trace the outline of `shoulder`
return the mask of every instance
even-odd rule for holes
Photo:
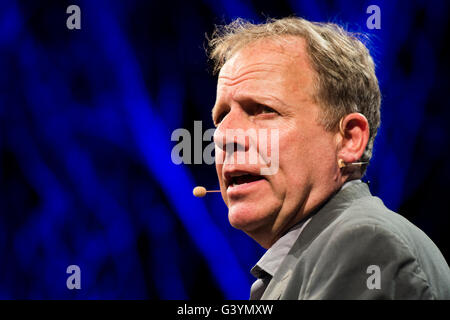
[[[334,250],[338,247],[347,249],[340,253],[340,257],[345,259],[347,255],[356,257],[357,255],[361,259],[370,259],[371,256],[376,257],[376,260],[388,263],[395,261],[399,264],[411,262],[421,265],[421,261],[426,259],[423,255],[433,258],[435,248],[440,256],[440,253],[438,249],[425,233],[401,215],[386,208],[380,198],[369,196],[354,200],[351,205],[344,210],[335,221],[324,230],[318,238],[324,247]]]
[[[393,244],[402,246],[408,250],[415,251],[415,245],[419,242],[426,242],[431,241],[424,232],[404,217],[396,212],[389,210],[379,198],[372,196],[368,196],[353,201],[340,215],[330,227],[335,236],[342,237],[354,233],[358,233],[363,239],[372,237],[376,235],[383,239],[383,243],[388,242]]]
[[[350,218],[342,215],[330,225],[310,244],[301,257],[295,269],[295,273],[301,278],[299,282],[304,284],[299,292],[299,296],[309,299],[374,299],[419,298],[432,299],[434,295],[428,280],[421,268],[415,255],[409,244],[396,233],[393,227],[378,217],[366,212],[365,217]],[[371,274],[375,269],[378,274],[379,280],[379,290],[372,290],[369,283]]]
[[[324,279],[335,279],[335,283],[342,281],[353,281],[361,286],[361,281],[367,278],[368,272],[375,267],[381,272],[382,287],[389,290],[382,290],[386,297],[395,298],[409,297],[432,298],[440,295],[435,290],[439,291],[438,279],[448,279],[448,273],[444,269],[448,267],[444,259],[435,245],[422,231],[402,216],[386,208],[381,200],[373,196],[369,196],[355,200],[329,225],[321,232],[304,253],[304,258],[301,264],[306,272],[310,274],[319,271]],[[436,273],[438,267],[443,273]],[[391,286],[396,283],[395,289]]]
[[[407,220],[400,216],[396,213],[376,208],[376,204],[369,203],[367,206],[367,200],[363,203],[353,205],[344,212],[330,225],[323,231],[311,245],[311,249],[318,249],[317,246],[320,246],[322,252],[328,252],[328,257],[334,256],[337,262],[347,263],[352,260],[356,263],[371,262],[386,263],[396,261],[399,263],[403,260],[416,261],[416,256],[414,247],[408,238],[415,237],[410,235],[412,229],[413,233],[417,233]]]

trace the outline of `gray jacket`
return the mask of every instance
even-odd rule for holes
[[[300,235],[274,275],[261,299],[450,299],[450,269],[438,248],[422,231],[400,215],[387,209],[379,198],[372,196],[366,184],[359,183],[339,191],[315,214]]]

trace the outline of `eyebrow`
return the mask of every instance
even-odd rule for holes
[[[265,104],[268,102],[274,102],[285,108],[287,108],[292,107],[273,95],[250,95],[242,94],[237,96],[237,97],[238,98],[234,100],[236,101],[240,104],[245,101],[253,101],[257,103]],[[213,121],[215,125],[215,116],[219,107],[217,103],[213,106],[211,113]]]

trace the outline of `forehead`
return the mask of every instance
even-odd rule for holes
[[[312,76],[314,72],[310,65],[306,47],[306,43],[303,38],[292,36],[286,36],[278,38],[265,38],[254,41],[236,52],[224,65],[220,71],[218,79],[218,94],[224,94],[223,90],[229,92],[241,89],[244,87],[261,89],[262,85],[268,90],[289,91],[296,90],[300,88],[307,91],[312,88]]]
[[[221,69],[218,77],[225,75],[238,74],[248,65],[262,63],[281,66],[295,62],[296,58],[301,60],[305,47],[305,41],[303,38],[291,36],[284,36],[286,37],[268,38],[264,38],[253,41],[243,47],[233,54],[227,61]]]

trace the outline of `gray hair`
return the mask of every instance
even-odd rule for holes
[[[317,74],[315,83],[316,89],[315,100],[322,109],[320,123],[329,131],[338,129],[340,119],[350,113],[359,112],[367,118],[370,129],[369,141],[363,154],[359,161],[367,162],[371,159],[374,140],[380,125],[380,112],[381,96],[377,78],[375,74],[375,66],[369,51],[359,38],[360,34],[350,33],[335,23],[318,23],[295,17],[290,17],[279,19],[270,19],[264,24],[254,24],[239,18],[224,26],[217,26],[209,41],[209,56],[214,64],[214,73],[218,73],[227,60],[242,48],[255,41],[264,38],[271,38],[280,39],[284,36],[296,36],[304,38],[307,44],[307,51],[313,68]],[[364,174],[367,166],[363,165],[361,174]]]

